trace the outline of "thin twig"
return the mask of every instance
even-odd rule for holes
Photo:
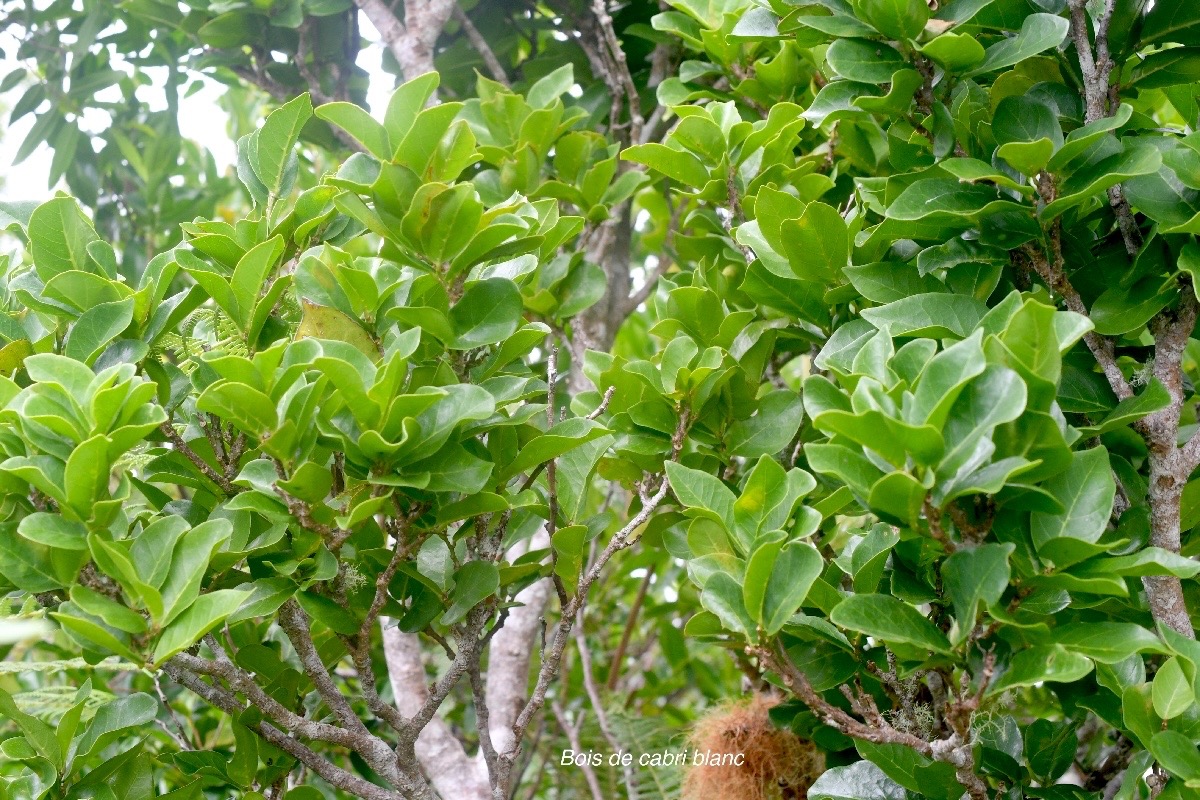
[[[506,87],[510,85],[506,72],[484,36],[480,32],[460,5],[455,3],[453,11],[454,18],[460,25],[472,46],[482,58],[493,78]]]

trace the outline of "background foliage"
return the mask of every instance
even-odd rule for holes
[[[760,695],[792,761],[762,774],[758,796],[869,799],[1193,797],[1200,786],[1195,590],[1200,451],[1195,406],[1200,210],[1200,11],[1186,0],[864,0],[481,3],[314,0],[85,3],[1,4],[28,67],[3,79],[14,119],[37,115],[19,158],[46,142],[70,196],[0,206],[0,221],[23,245],[5,269],[7,311],[0,319],[0,586],[7,604],[0,668],[0,798],[667,797],[721,793],[695,771],[563,765],[560,752],[680,749],[685,728],[717,700]],[[227,84],[239,164],[226,176],[178,129],[178,100],[201,72]],[[386,109],[364,110],[361,20],[376,27],[400,82]],[[134,90],[165,73],[168,109],[149,114]],[[79,127],[89,110],[111,121],[97,134]],[[116,85],[127,100],[100,103],[96,92]]]

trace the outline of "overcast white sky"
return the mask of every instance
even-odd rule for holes
[[[51,149],[43,145],[17,166],[12,163],[17,151],[34,121],[34,115],[27,115],[12,126],[0,125],[0,165],[4,178],[0,186],[0,200],[41,200],[51,197],[55,189],[46,184],[52,157]],[[236,158],[235,144],[227,133],[228,117],[216,103],[222,88],[217,84],[207,80],[204,89],[182,100],[180,108],[180,126],[185,135],[211,150],[221,169],[231,168]],[[381,69],[382,52],[380,44],[373,44],[359,56],[359,64],[371,74],[368,102],[375,116],[381,116],[393,87],[394,78]],[[0,31],[0,78],[23,64],[15,59],[17,42],[10,34]],[[160,87],[143,87],[138,94],[140,100],[155,108],[164,108],[165,100]],[[364,16],[360,15],[360,29],[364,37],[374,42],[379,41],[377,31]],[[20,88],[7,97],[7,106],[11,106],[19,96]],[[85,125],[104,125],[104,120],[85,120]],[[6,108],[3,113],[5,124],[8,112]]]

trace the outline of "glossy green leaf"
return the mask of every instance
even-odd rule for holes
[[[829,619],[836,625],[874,637],[883,641],[912,645],[937,653],[950,653],[950,644],[945,635],[940,631],[914,607],[890,595],[871,594],[867,595],[851,595],[838,604],[831,614]]]

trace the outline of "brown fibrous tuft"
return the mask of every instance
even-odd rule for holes
[[[689,735],[688,744],[691,752],[743,755],[740,766],[732,764],[713,766],[690,764],[684,781],[682,800],[802,800],[807,797],[807,790],[824,769],[824,756],[811,742],[773,724],[769,716],[770,709],[779,703],[780,699],[758,694],[748,699],[729,701],[708,712],[697,721]]]

